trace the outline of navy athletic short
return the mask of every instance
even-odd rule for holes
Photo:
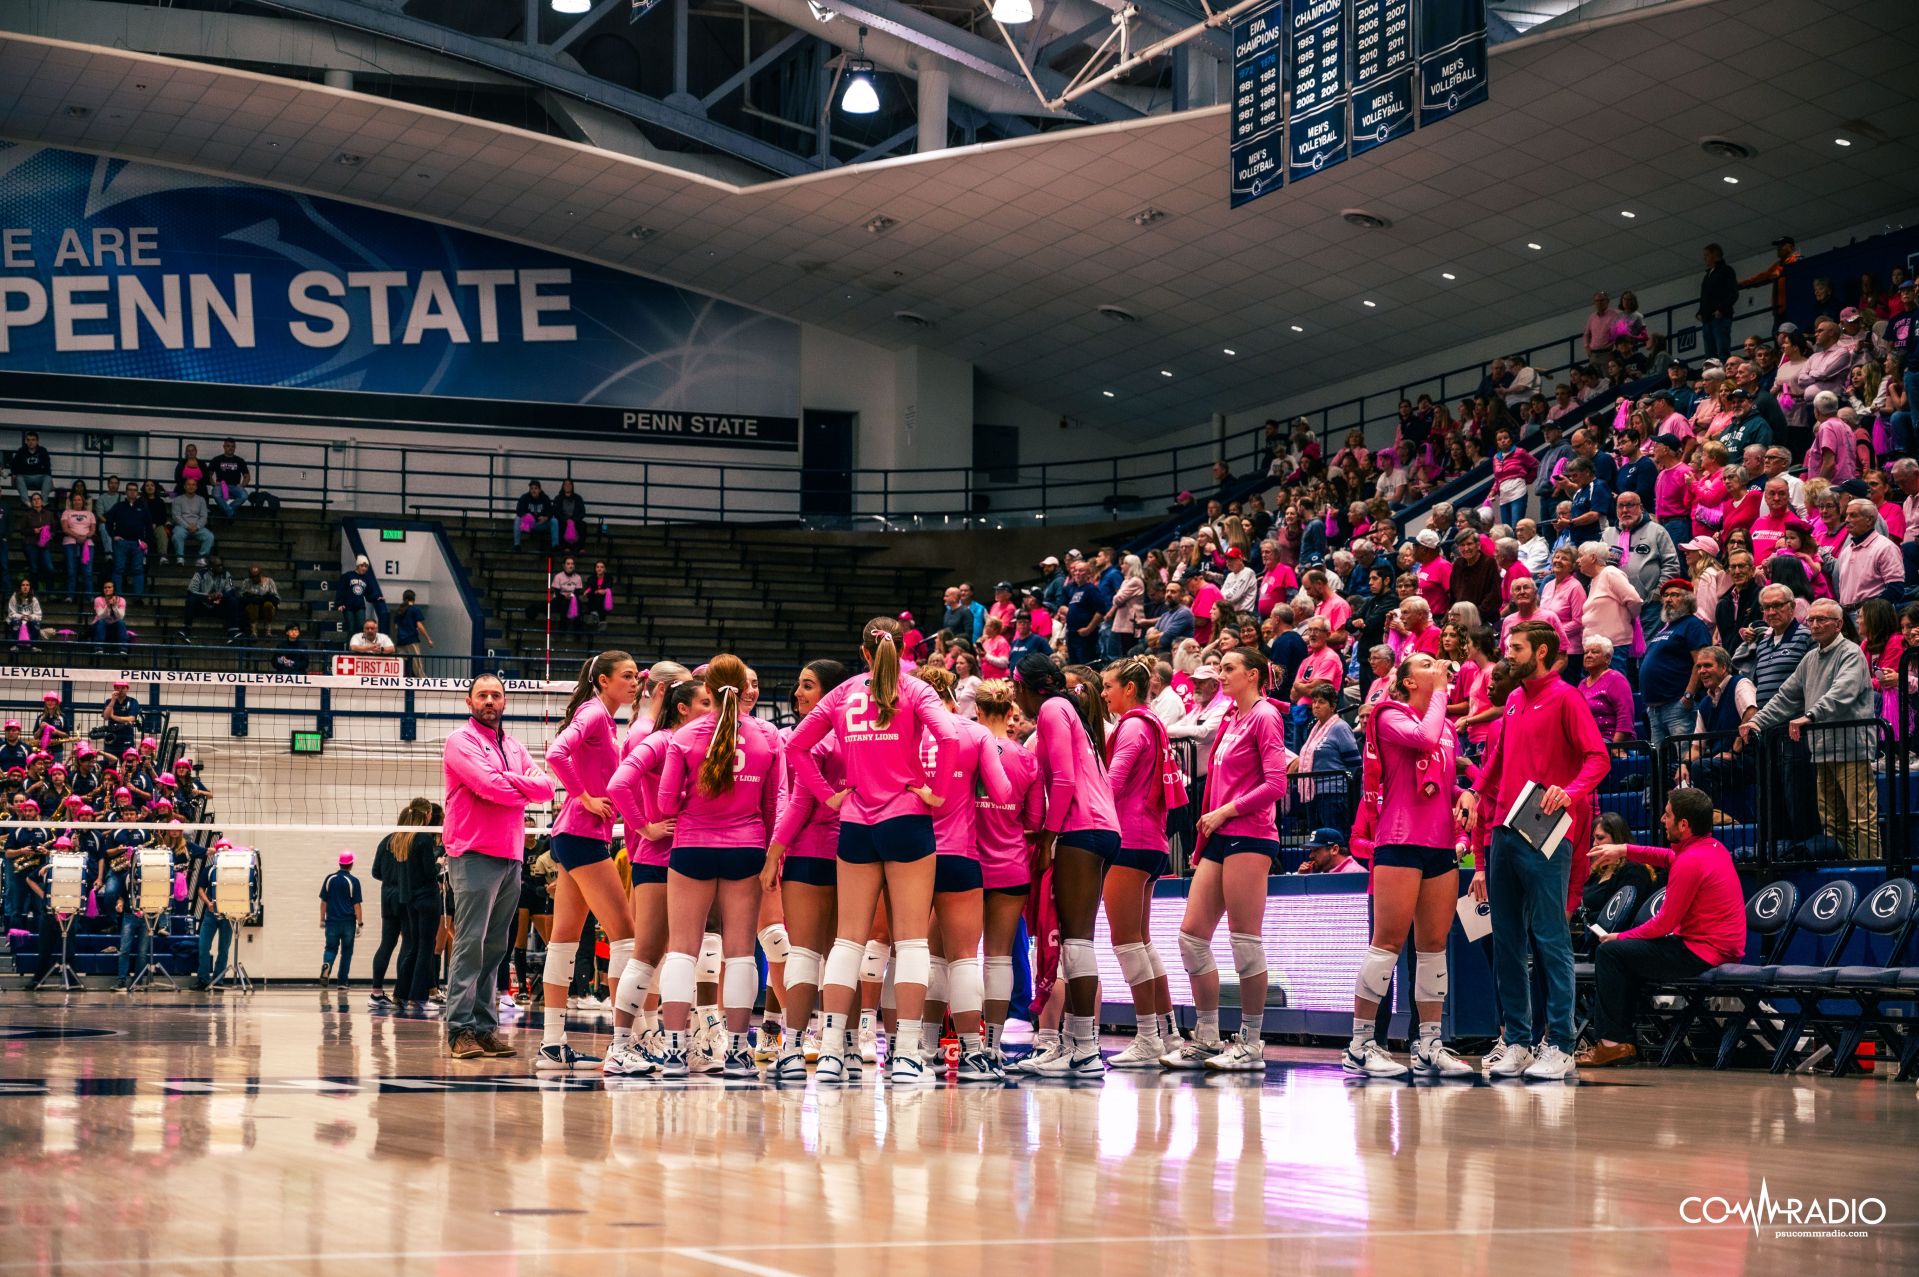
[[[734,881],[757,877],[765,866],[765,849],[755,847],[732,847],[720,848],[674,847],[670,854],[670,867],[672,871],[686,877],[703,881]]]
[[[1215,837],[1208,838],[1199,856],[1200,861],[1209,860],[1223,864],[1230,855],[1255,853],[1262,854],[1276,862],[1281,852],[1277,840],[1242,836]]]
[[[556,832],[550,838],[550,852],[556,863],[570,872],[610,859],[610,844],[606,841],[573,834]]]
[[[667,880],[668,866],[637,863],[631,863],[631,881],[634,886],[664,884]]]
[[[935,853],[935,840],[931,815],[912,814],[895,817],[872,825],[861,825],[844,819],[840,822],[837,855],[840,860],[857,864],[915,862]]]
[[[978,860],[961,855],[938,853],[936,863],[934,890],[936,894],[980,890],[983,884],[982,867]]]
[[[1103,861],[1111,863],[1120,852],[1120,840],[1117,831],[1097,829],[1081,829],[1060,833],[1056,838],[1055,847],[1072,847],[1095,854]]]
[[[1122,867],[1134,870],[1155,878],[1165,876],[1170,870],[1170,854],[1165,850],[1131,849],[1121,847],[1111,858],[1111,864],[1115,867]]]
[[[1374,853],[1374,867],[1398,867],[1418,869],[1423,879],[1430,879],[1457,872],[1459,866],[1457,849],[1453,847],[1437,847],[1409,844],[1388,844],[1376,846]]]
[[[837,861],[831,858],[788,855],[782,865],[782,880],[820,887],[832,888],[837,886]]]

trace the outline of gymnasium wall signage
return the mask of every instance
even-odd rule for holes
[[[513,243],[350,204],[160,167],[47,148],[0,143],[0,176],[9,195],[0,205],[0,397],[52,399],[76,405],[362,422],[399,429],[490,429],[655,439],[675,445],[794,452],[798,440],[799,325],[717,299]]]
[[[1484,0],[1271,0],[1246,11],[1233,23],[1234,87],[1229,140],[1231,205],[1238,206],[1399,138],[1488,99],[1487,31]]]

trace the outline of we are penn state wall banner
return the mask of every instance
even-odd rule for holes
[[[652,280],[469,232],[360,206],[161,167],[33,146],[0,145],[0,406],[57,405],[75,410],[319,424],[344,420],[412,432],[498,431],[639,439],[680,446],[796,452],[798,445],[800,330],[797,324]]]

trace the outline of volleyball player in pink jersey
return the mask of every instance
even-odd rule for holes
[[[1169,785],[1184,793],[1164,723],[1148,709],[1154,661],[1134,656],[1107,666],[1102,673],[1102,697],[1115,722],[1107,738],[1106,764],[1120,831],[1120,849],[1105,877],[1103,897],[1115,955],[1133,995],[1137,1025],[1135,1040],[1109,1062],[1112,1068],[1158,1068],[1177,1037],[1171,1028],[1169,979],[1151,936],[1150,925],[1154,883],[1170,869],[1166,835]]]
[[[748,1047],[747,1028],[760,983],[754,955],[754,926],[762,894],[759,881],[775,820],[784,771],[783,749],[776,728],[744,711],[747,671],[737,656],[720,653],[706,667],[705,682],[716,707],[672,735],[658,787],[660,812],[677,818],[667,877],[668,946],[658,974],[666,1039],[659,1060],[662,1078],[686,1077],[690,1017],[696,994],[696,961],[708,917],[717,899],[723,959],[720,995],[728,1038],[720,1072],[727,1078],[758,1078],[759,1072]]]
[[[609,1075],[646,1075],[657,1071],[658,1063],[634,1039],[633,1023],[641,1014],[667,944],[667,876],[672,838],[678,819],[661,813],[658,788],[667,750],[677,729],[714,708],[703,681],[684,675],[666,687],[653,706],[654,726],[642,731],[646,717],[636,717],[625,754],[607,789],[624,822],[632,885],[630,898],[635,951],[614,989],[613,1041],[602,1068]]]
[[[546,751],[547,766],[565,788],[566,800],[551,829],[550,853],[559,870],[553,889],[554,918],[543,971],[543,1044],[534,1061],[539,1070],[597,1069],[602,1060],[573,1051],[565,1039],[566,998],[586,914],[590,908],[609,941],[608,980],[616,985],[634,949],[624,889],[609,853],[615,806],[606,794],[620,759],[615,715],[638,698],[641,674],[631,656],[622,651],[606,651],[586,661],[562,717],[563,724]]]
[[[838,815],[799,783],[796,769],[788,769],[783,803],[761,878],[762,888],[779,890],[789,933],[785,975],[785,1029],[769,1080],[804,1084],[807,1076],[803,1034],[818,1004],[824,954],[833,938],[836,918]],[[795,683],[791,704],[802,718],[847,677],[845,669],[838,661],[820,660],[805,665]],[[829,787],[838,793],[846,779],[835,738],[822,739],[813,750]]]
[[[937,1036],[949,1003],[961,1054],[955,1075],[958,1082],[1004,1082],[1005,1074],[984,1047],[981,1025],[984,995],[983,970],[979,954],[983,930],[983,873],[977,841],[976,793],[983,791],[992,801],[1011,802],[1012,786],[990,732],[975,721],[958,716],[955,678],[952,671],[926,666],[916,676],[934,689],[948,712],[955,715],[958,739],[947,752],[945,767],[932,778],[932,786],[942,801],[934,816],[936,863],[934,894],[934,933],[938,941],[924,1022]]]
[[[756,1061],[769,1064],[776,1058],[778,1039],[781,1035],[786,1004],[785,967],[790,949],[782,899],[776,881],[770,886],[763,886],[757,921],[757,939],[766,956],[766,983],[765,1014],[755,1051]],[[759,675],[750,667],[746,667],[746,688],[741,701],[742,710],[749,715],[754,714],[760,695]],[[789,768],[781,788],[781,802],[792,786]],[[782,752],[790,731],[781,731]]]
[[[847,1028],[870,925],[882,886],[887,894],[893,939],[897,1030],[890,1045],[889,1076],[896,1084],[916,1084],[927,1076],[918,1050],[931,955],[927,939],[936,865],[931,813],[941,804],[921,762],[920,739],[929,732],[935,739],[935,774],[943,770],[958,731],[929,686],[900,677],[900,622],[884,616],[868,622],[862,629],[862,652],[871,670],[834,687],[802,721],[786,745],[787,759],[816,798],[840,813],[836,938],[825,965],[822,988],[824,1023],[817,1079],[829,1084],[845,1080]],[[830,731],[838,738],[846,780],[837,791],[827,781],[812,750]]]
[[[981,866],[984,903],[983,1046],[1002,1075],[1005,1069],[1000,1040],[1009,1010],[1013,985],[1013,947],[1033,879],[1033,839],[1043,824],[1046,803],[1036,755],[1010,736],[1009,726],[1015,711],[1015,687],[1009,680],[987,680],[976,690],[977,723],[991,735],[987,747],[997,753],[1012,790],[1010,800],[998,803],[988,795],[977,796],[975,830]]]
[[[1263,1021],[1268,980],[1263,938],[1267,880],[1278,856],[1277,809],[1285,794],[1288,759],[1280,711],[1264,694],[1270,663],[1254,648],[1229,651],[1220,663],[1222,691],[1233,703],[1220,722],[1210,760],[1198,826],[1199,848],[1179,937],[1182,961],[1193,989],[1197,1016],[1194,1038],[1174,1048],[1162,1061],[1170,1067],[1254,1072],[1264,1069]],[[1223,915],[1226,919],[1241,999],[1241,1028],[1233,1040],[1222,1042],[1218,1036],[1219,983],[1210,941]]]
[[[1048,802],[1037,863],[1051,862],[1061,945],[1061,966],[1068,986],[1060,1049],[1026,1063],[1025,1071],[1048,1077],[1098,1077],[1107,1068],[1098,1050],[1097,990],[1098,974],[1093,941],[1104,873],[1121,849],[1119,827],[1103,760],[1105,714],[1096,683],[1089,678],[1075,691],[1069,691],[1065,672],[1043,653],[1028,653],[1017,664],[1015,679],[1020,707],[1036,724],[1035,752]]]
[[[1447,982],[1446,946],[1458,901],[1458,841],[1466,817],[1457,786],[1458,737],[1447,717],[1448,666],[1430,656],[1415,653],[1397,666],[1392,697],[1378,704],[1369,727],[1379,753],[1379,803],[1373,837],[1374,922],[1372,940],[1356,978],[1354,1035],[1341,1060],[1346,1072],[1360,1076],[1398,1079],[1414,1072],[1427,1077],[1471,1077],[1474,1070],[1443,1044],[1440,1034]],[[1415,941],[1414,996],[1419,1030],[1411,1069],[1392,1058],[1375,1037],[1375,1020],[1409,931]]]

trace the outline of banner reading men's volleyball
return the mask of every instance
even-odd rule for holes
[[[0,145],[0,399],[211,413],[286,421],[352,418],[409,429],[488,428],[645,437],[673,443],[790,451],[797,448],[799,328],[790,322],[651,280],[488,237],[350,204],[163,168],[52,149]]]
[[[1419,0],[1421,95],[1419,121],[1422,128],[1488,99],[1488,35],[1484,0]]]

